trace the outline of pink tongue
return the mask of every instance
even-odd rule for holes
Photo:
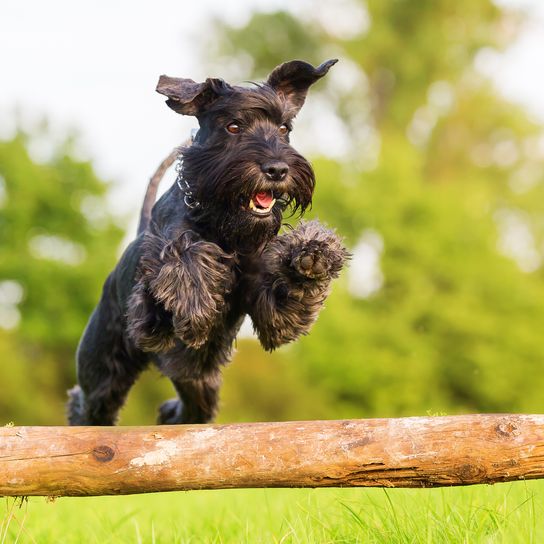
[[[260,192],[255,194],[254,199],[257,204],[261,207],[264,208],[268,208],[271,204],[273,200],[273,196],[271,192]]]

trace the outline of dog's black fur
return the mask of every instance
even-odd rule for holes
[[[203,423],[212,420],[217,408],[221,366],[230,360],[233,342],[245,315],[249,314],[262,345],[269,351],[308,333],[329,292],[331,279],[337,277],[348,255],[337,236],[316,221],[302,223],[285,234],[278,235],[286,206],[304,212],[311,203],[315,182],[311,165],[289,145],[290,124],[302,106],[309,86],[326,74],[335,61],[329,61],[316,68],[300,60],[277,66],[265,83],[249,88],[231,86],[220,79],[208,79],[203,83],[161,76],[157,90],[168,97],[167,104],[178,113],[197,116],[200,128],[193,145],[183,149],[182,179],[188,187],[175,183],[153,207],[151,221],[142,223],[139,236],[130,245],[105,283],[102,297],[87,326],[77,352],[79,385],[69,391],[68,418],[71,425],[113,425],[130,388],[150,360],[172,381],[180,398],[164,402],[159,411],[159,423]],[[269,211],[272,196],[277,200]]]

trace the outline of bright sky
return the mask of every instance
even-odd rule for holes
[[[13,127],[13,111],[18,104],[23,118],[30,121],[46,115],[56,128],[76,127],[82,136],[82,147],[94,160],[100,174],[120,183],[114,197],[119,210],[137,212],[148,178],[168,151],[186,137],[196,121],[176,115],[164,105],[164,100],[153,91],[159,75],[163,73],[200,79],[208,75],[197,63],[195,47],[199,39],[198,29],[213,14],[241,24],[249,17],[252,7],[288,6],[288,0],[240,0],[236,2],[161,0],[146,2],[138,0],[111,0],[107,2],[75,2],[71,0],[1,0],[0,8],[0,137],[9,135]],[[526,6],[532,13],[529,23],[517,43],[505,54],[499,57],[490,56],[484,67],[509,97],[525,104],[533,114],[544,121],[544,2],[540,0],[496,0],[502,4]],[[320,0],[304,0],[296,4],[297,11],[323,8],[327,3]],[[45,150],[36,147],[37,156]],[[342,0],[343,8],[350,1]]]
[[[233,21],[244,21],[249,15],[249,7],[266,4],[260,0],[245,0],[237,2],[158,0],[147,2],[136,0],[113,0],[106,2],[74,2],[70,0],[26,0],[1,0],[0,5],[0,137],[9,135],[13,128],[13,110],[19,105],[24,121],[36,120],[46,115],[55,128],[76,127],[82,136],[82,147],[93,159],[101,175],[120,183],[116,203],[121,210],[137,210],[148,178],[170,149],[184,140],[197,121],[177,115],[164,105],[164,99],[154,91],[160,73],[197,79],[208,76],[196,62],[195,41],[199,39],[196,31],[209,16],[221,12],[223,18]],[[37,148],[36,154],[47,150]]]
[[[67,129],[76,128],[80,134],[83,154],[91,157],[100,175],[118,183],[111,199],[115,209],[132,215],[134,227],[148,178],[170,149],[184,140],[197,121],[176,115],[164,105],[164,99],[153,91],[161,73],[200,80],[210,75],[198,64],[196,49],[203,31],[203,23],[214,15],[240,25],[247,21],[253,8],[285,7],[320,20],[333,32],[348,33],[371,24],[362,10],[350,10],[351,0],[298,0],[239,0],[235,2],[204,0],[185,2],[178,0],[115,0],[91,2],[75,2],[71,0],[0,0],[0,138],[10,136],[14,127],[14,110],[19,109],[24,125],[35,123],[45,116],[50,120],[55,134],[65,133]],[[504,54],[498,55],[490,52],[480,55],[477,66],[494,79],[499,89],[511,99],[522,103],[537,118],[544,122],[544,0],[494,0],[498,3],[527,8],[531,15],[518,41]],[[351,267],[354,293],[365,297],[380,288],[382,281],[379,262],[383,242],[378,234],[369,231],[363,235]],[[46,156],[52,142],[45,140],[33,149],[34,157]],[[304,153],[317,143],[313,137],[297,144]],[[18,317],[15,298],[11,301],[12,319],[9,326],[17,325]],[[342,145],[342,134],[335,134],[332,144]],[[326,121],[335,132],[335,118],[328,117]],[[250,325],[247,321],[242,334],[250,336]],[[324,142],[330,150],[331,142]]]

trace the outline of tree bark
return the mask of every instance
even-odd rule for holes
[[[76,496],[125,494],[198,489],[284,487],[429,487],[480,484],[544,477],[544,415],[468,415],[462,416],[385,419],[143,427],[0,427],[0,496]]]

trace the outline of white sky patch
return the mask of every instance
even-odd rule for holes
[[[82,263],[86,257],[86,251],[82,246],[74,242],[59,236],[46,234],[40,234],[32,237],[29,241],[29,248],[32,254],[37,258],[58,261],[69,265],[76,266]]]
[[[294,3],[289,8],[295,13],[299,14],[303,20],[315,20],[331,35],[343,39],[352,39],[367,32],[371,24],[371,18],[365,6],[359,2],[352,0],[337,0],[333,3],[328,0],[311,0]]]
[[[381,152],[381,140],[380,133],[373,127],[369,125],[361,128],[362,142],[361,159],[360,166],[363,171],[370,171],[378,166]]]
[[[493,157],[494,161],[499,167],[506,168],[510,167],[519,160],[519,151],[516,142],[512,139],[505,139],[496,144],[493,149]]]
[[[418,147],[424,146],[427,142],[436,124],[438,118],[434,110],[427,105],[425,105],[417,109],[413,116],[406,133],[409,141],[414,145]]]
[[[454,103],[454,93],[451,84],[446,81],[438,80],[431,84],[428,90],[427,96],[429,105],[432,107],[437,114],[443,115],[449,112]]]
[[[238,334],[238,338],[248,338],[257,339],[257,335],[255,334],[252,321],[249,315],[246,315]]]
[[[384,242],[382,237],[377,231],[370,229],[366,229],[363,233],[359,241],[353,250],[353,256],[348,271],[349,290],[355,296],[361,298],[367,298],[379,291],[383,285],[384,279],[380,264],[381,256],[384,249]]]
[[[48,130],[49,122],[45,119],[35,119],[30,122],[34,125],[34,129],[27,141],[27,149],[33,161],[44,164],[51,161],[57,152],[61,149],[62,141],[67,135],[55,130]]]
[[[469,156],[473,163],[477,166],[484,168],[490,167],[493,161],[492,153],[493,149],[491,145],[487,142],[482,142],[472,147],[469,151]]]
[[[406,131],[408,139],[414,146],[421,147],[427,143],[440,116],[444,115],[449,112],[454,102],[454,95],[450,83],[443,81],[436,81],[430,85],[427,94],[427,103],[416,110]]]
[[[526,159],[531,159],[537,161],[544,161],[544,134],[540,134],[539,136],[535,136],[531,137],[525,139],[523,143],[523,153]]]
[[[469,151],[469,155],[473,163],[478,166],[484,168],[494,165],[500,168],[510,168],[521,159],[521,150],[511,131],[501,129],[492,134],[489,141],[484,141],[472,147]]]
[[[521,194],[528,192],[544,179],[544,175],[541,165],[536,163],[527,163],[516,169],[515,170],[510,177],[509,182],[509,187],[514,193]]]
[[[93,195],[86,195],[81,199],[80,210],[92,226],[96,229],[101,229],[105,226],[109,219],[108,213],[104,206],[104,203],[102,199]]]
[[[493,80],[500,91],[506,98],[522,105],[540,122],[544,121],[544,103],[542,99],[544,87],[544,2],[540,0],[495,0],[496,4],[509,8],[522,9],[527,12],[527,20],[519,37],[503,54],[490,49],[485,49],[476,57],[476,68]]]
[[[522,211],[509,209],[502,209],[497,211],[494,215],[498,230],[499,235],[497,245],[498,250],[504,255],[513,259],[521,270],[528,273],[537,270],[542,264],[542,256],[536,247],[536,243],[528,222]]]
[[[326,76],[328,89],[334,94],[351,93],[356,87],[362,95],[368,94],[369,85],[367,76],[356,63],[347,58],[337,63]]]
[[[372,23],[364,7],[349,0],[332,3],[324,0],[302,0],[296,3],[285,0],[240,0],[236,2],[220,2],[201,0],[197,3],[161,0],[151,3],[117,0],[107,3],[84,3],[61,0],[17,2],[13,0],[5,0],[0,3],[0,70],[2,77],[0,100],[0,137],[9,137],[15,129],[15,109],[19,109],[26,124],[39,123],[45,114],[50,120],[54,131],[63,131],[76,126],[82,135],[81,147],[86,150],[101,177],[118,181],[110,197],[110,205],[122,214],[129,212],[136,218],[150,176],[171,148],[185,139],[196,122],[193,118],[176,115],[164,105],[164,98],[156,94],[154,89],[160,73],[201,80],[208,76],[221,76],[220,70],[211,75],[199,61],[199,31],[214,14],[229,23],[246,24],[254,9],[289,9],[306,19],[317,18],[332,34],[340,32],[345,36],[366,31]],[[528,6],[531,10],[530,20],[517,42],[486,68],[484,61],[482,68],[508,97],[524,104],[544,120],[544,18],[544,2],[537,0],[496,0],[499,4]],[[349,146],[342,124],[317,109],[305,109],[300,120],[300,150],[305,154],[325,151],[341,158],[343,146]],[[375,166],[379,152],[379,139],[373,136],[369,141],[371,154],[363,162],[370,168]],[[316,133],[313,118],[320,127],[317,146],[307,149],[306,144]],[[331,72],[344,70],[342,61]],[[341,78],[351,81],[346,69]],[[34,151],[47,155],[45,147]],[[315,97],[309,96],[308,108]]]
[[[305,111],[304,120],[297,124],[295,128],[295,134],[298,127],[302,127],[303,131],[299,137],[303,141],[304,155],[322,155],[338,159],[346,158],[346,153],[350,151],[352,147],[349,134],[346,133],[344,123],[332,110],[329,106],[326,97],[314,96],[305,107]],[[293,143],[298,150],[301,146],[297,147],[296,138],[293,138]]]
[[[20,321],[21,315],[17,307],[17,305],[24,299],[24,292],[23,288],[18,282],[11,280],[0,281],[0,328],[8,330],[16,328]]]

